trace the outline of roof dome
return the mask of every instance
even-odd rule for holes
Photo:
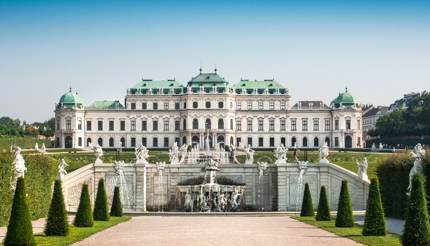
[[[70,88],[69,92],[66,93],[62,95],[59,101],[59,106],[62,107],[70,108],[75,107],[79,108],[83,107],[84,103],[83,99],[76,93],[78,92],[73,93]]]
[[[341,93],[339,93],[338,97],[333,100],[330,105],[331,107],[335,107],[335,108],[351,106],[355,105],[355,101],[352,95],[348,92],[347,88],[346,87],[345,92]]]

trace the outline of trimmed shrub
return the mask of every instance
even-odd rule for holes
[[[386,235],[386,226],[382,204],[381,197],[379,189],[379,183],[376,178],[372,178],[369,190],[365,220],[362,232],[363,236],[381,236]]]
[[[424,190],[423,180],[422,176],[417,175],[413,178],[411,194],[408,205],[404,230],[402,237],[402,245],[412,245],[419,246],[430,245],[430,228],[428,212],[426,205],[427,204],[426,197]]]
[[[69,230],[67,218],[67,212],[66,214],[64,199],[62,189],[61,180],[56,180],[54,186],[54,190],[49,211],[48,213],[48,217],[44,232],[48,236],[54,235],[59,236],[65,236],[68,234]]]
[[[316,218],[317,221],[330,221],[331,219],[330,214],[330,210],[327,196],[325,186],[321,186],[320,195],[317,213]]]
[[[91,204],[89,195],[88,186],[87,184],[83,184],[80,198],[80,202],[78,208],[74,221],[74,226],[79,227],[92,227],[94,223],[91,208]]]
[[[121,201],[120,194],[120,190],[118,186],[116,186],[114,190],[114,192],[112,204],[110,212],[110,216],[122,217],[123,214]]]
[[[33,233],[31,219],[29,211],[26,200],[26,193],[24,179],[23,177],[19,177],[17,181],[16,188],[13,200],[12,208],[8,226],[7,229],[7,233],[3,243],[5,246],[10,245],[36,245]]]
[[[335,225],[337,227],[353,227],[354,223],[352,211],[352,207],[349,193],[348,188],[347,181],[343,179],[339,198],[336,220]]]
[[[315,216],[312,202],[312,199],[308,183],[306,183],[305,186],[303,198],[301,212],[300,216]]]
[[[107,221],[111,218],[109,218],[109,214],[107,202],[107,198],[104,183],[104,179],[100,179],[98,183],[98,188],[95,203],[93,214],[94,220],[99,221]]]

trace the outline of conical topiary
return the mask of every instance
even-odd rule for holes
[[[369,189],[369,193],[367,202],[367,206],[364,225],[362,232],[363,236],[381,236],[386,235],[386,226],[382,204],[381,197],[378,180],[376,178],[372,178],[371,183]]]
[[[305,186],[303,198],[301,212],[300,216],[314,216],[314,211],[312,201],[312,199],[308,183],[306,183]]]
[[[49,210],[47,222],[45,228],[45,234],[48,236],[54,235],[59,236],[66,236],[69,231],[67,217],[62,190],[61,180],[56,180],[54,186],[54,190]]]
[[[114,192],[111,209],[110,213],[110,217],[111,216],[121,217],[123,214],[121,201],[120,196],[120,190],[118,186],[116,186],[114,190]]]
[[[3,242],[5,246],[10,245],[35,245],[35,240],[33,234],[31,219],[26,200],[26,195],[24,179],[25,178],[21,177],[17,179],[16,189],[13,200],[12,208],[8,226],[6,236]]]
[[[83,184],[81,194],[80,201],[77,213],[76,214],[74,222],[74,226],[79,227],[92,227],[94,223],[91,209],[90,196],[89,198],[88,186],[87,184]]]
[[[316,218],[317,221],[330,221],[331,219],[330,214],[330,210],[327,196],[325,186],[321,186],[320,195],[317,213]]]
[[[341,190],[339,198],[338,207],[335,225],[337,227],[353,227],[354,223],[352,211],[352,207],[348,189],[347,181],[343,179],[342,183]]]
[[[110,219],[109,214],[107,202],[107,198],[103,179],[100,179],[98,183],[98,188],[95,203],[93,214],[94,220],[99,221],[107,221]]]
[[[423,181],[422,176],[416,175],[414,178],[413,176],[411,193],[406,213],[406,218],[403,235],[402,236],[402,245],[410,245],[419,246],[430,245],[430,232],[429,217],[427,207],[426,194],[424,190]]]

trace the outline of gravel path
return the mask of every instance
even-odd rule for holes
[[[141,245],[150,246],[167,245],[184,246],[197,245],[201,246],[210,245],[242,245],[246,246],[259,245],[270,246],[283,245],[340,245],[344,246],[353,245],[361,245],[351,240],[340,237],[320,229],[292,219],[287,216],[261,217],[238,217],[234,216],[216,217],[212,216],[208,217],[204,216],[143,216],[139,217],[134,217],[129,221],[118,225],[96,234],[74,245]]]

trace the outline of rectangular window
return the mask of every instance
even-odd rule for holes
[[[153,110],[158,110],[158,103],[153,103]]]
[[[103,121],[99,120],[98,123],[98,131],[103,131]]]
[[[164,139],[164,147],[169,147],[169,139],[170,138],[166,137]]]
[[[131,103],[131,109],[134,110],[136,109],[136,103]]]
[[[241,143],[241,139],[242,138],[238,137],[236,139],[236,146],[239,146]]]
[[[180,129],[180,122],[181,121],[177,120],[175,122],[175,131],[179,131]]]
[[[280,104],[280,108],[281,110],[285,110],[286,108],[286,102],[285,101],[281,101]]]
[[[120,129],[121,131],[125,131],[125,121],[123,120],[121,121],[120,122]]]
[[[146,120],[142,120],[142,131],[147,131],[147,121]]]
[[[236,108],[237,110],[241,110],[241,103],[242,102],[238,101],[236,103]]]
[[[165,131],[169,131],[169,119],[164,119],[163,122],[163,130]]]
[[[292,120],[291,118],[291,131],[297,131],[297,119],[293,118]]]
[[[247,142],[248,140],[248,145],[252,147],[253,143],[252,145],[252,137],[248,137]]]
[[[263,131],[264,127],[263,126],[263,119],[259,118],[261,119],[258,119],[258,131]]]
[[[248,118],[250,119],[247,119],[247,131],[252,131],[252,118]]]
[[[169,108],[169,104],[170,103],[166,102],[164,104],[164,110],[168,110]]]
[[[313,131],[319,131],[319,119],[318,118],[314,118],[313,121]]]
[[[146,147],[147,147],[147,139],[148,138],[144,137],[142,139],[142,145]]]
[[[275,131],[275,122],[274,124],[275,120],[273,119],[269,119],[269,131]]]
[[[308,119],[306,118],[302,118],[302,131],[308,131]]]
[[[259,147],[263,147],[264,145],[264,139],[261,137],[259,137],[258,140],[258,145]]]
[[[186,119],[183,119],[183,130],[186,130],[187,123],[186,125],[187,122]]]
[[[351,121],[352,120],[348,119],[346,121],[346,130],[350,130],[351,128]]]
[[[153,131],[158,131],[158,120],[153,120]]]
[[[57,118],[56,121],[56,129],[59,130],[60,130],[61,122],[60,118]]]
[[[71,119],[66,119],[66,130],[71,130]]]
[[[133,118],[130,122],[130,130],[132,131],[136,131],[136,120],[134,119]]]
[[[285,118],[281,118],[280,121],[280,131],[286,131],[286,119]]]
[[[269,141],[270,147],[274,147],[275,143],[274,144],[275,140],[274,142],[274,137],[270,137]]]
[[[179,110],[180,109],[180,105],[179,102],[176,102],[175,105],[175,110]]]
[[[275,106],[274,107],[274,102],[270,101],[272,102],[269,102],[269,110],[274,110]]]
[[[146,103],[142,103],[142,110],[146,110],[147,108],[147,103],[145,102]]]
[[[175,138],[175,143],[177,143],[177,145],[180,145],[180,138]]]
[[[330,119],[325,119],[325,131],[330,131],[331,129]]]
[[[339,138],[337,137],[335,137],[335,147],[339,147]]]
[[[158,139],[159,138],[155,137],[153,139],[153,147],[158,147]]]
[[[114,121],[110,120],[112,121],[109,121],[109,131],[114,131]]]
[[[281,139],[281,144],[284,146],[286,146],[286,138],[285,137],[281,137],[280,141]]]
[[[262,101],[258,101],[258,108],[259,110],[263,110],[263,102]]]
[[[86,127],[87,131],[91,131],[92,129],[92,122],[91,121],[87,121],[86,123]]]
[[[82,120],[78,120],[78,130],[82,130]]]
[[[82,137],[79,137],[78,140],[78,146],[82,146]]]
[[[252,110],[252,101],[248,101],[247,104],[247,108],[248,110]]]
[[[131,139],[131,147],[135,147],[136,145],[136,139],[137,138],[133,137]]]
[[[361,121],[359,118],[357,121],[357,129],[360,130],[361,130]]]
[[[339,130],[339,119],[335,119],[335,130]]]
[[[236,131],[242,131],[242,122],[240,118],[236,119]]]

